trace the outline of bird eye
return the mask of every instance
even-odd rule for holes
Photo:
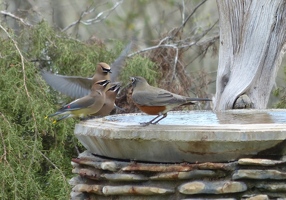
[[[130,79],[132,83],[134,83],[136,79],[133,77],[130,78]]]

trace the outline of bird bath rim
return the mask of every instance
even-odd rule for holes
[[[75,132],[76,136],[87,149],[92,153],[113,158],[149,161],[168,162],[219,162],[232,160],[247,156],[252,156],[268,149],[273,148],[286,140],[286,110],[280,109],[271,109],[269,110],[230,110],[217,113],[210,111],[179,111],[169,112],[167,117],[158,124],[143,127],[138,123],[147,121],[152,117],[141,113],[114,115],[98,119],[93,119],[82,122],[76,125]],[[175,124],[185,118],[195,116],[187,125],[185,122]],[[285,146],[278,154],[285,155]],[[228,119],[231,123],[226,123]],[[121,120],[128,119],[125,121]]]

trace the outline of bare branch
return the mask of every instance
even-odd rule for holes
[[[30,27],[34,26],[33,25],[25,21],[21,18],[7,11],[3,10],[4,11],[0,11],[0,13],[4,15],[4,16],[8,16],[19,21],[25,25]]]
[[[191,17],[192,15],[193,17],[193,15],[199,7],[203,5],[207,0],[203,0],[202,2],[195,7],[193,11],[186,19],[182,24],[182,25],[180,29],[184,27],[187,22]]]
[[[37,151],[53,166],[53,167],[58,170],[61,175],[62,176],[64,181],[67,182],[67,181],[66,177],[60,169],[48,158],[45,154],[40,151]]]
[[[176,74],[175,71],[176,73],[176,68],[178,61],[179,49],[177,48],[175,48],[176,52],[176,54],[174,62],[173,71],[172,78],[174,79]]]
[[[24,60],[25,59],[20,50],[17,44],[17,43],[3,26],[0,23],[0,28],[5,32],[8,37],[13,43],[20,56],[21,60],[22,69],[23,77],[23,83],[27,97],[29,102],[31,101],[31,97],[28,90],[26,83],[26,79],[27,79],[25,71],[25,67]],[[37,138],[38,131],[36,118],[34,113],[33,110],[31,112],[34,123],[35,133],[35,140],[36,142]],[[29,172],[29,171],[32,167],[33,162],[34,158],[32,157],[29,167],[27,171]],[[38,143],[34,142],[33,148],[33,152],[35,152],[37,148],[36,144]]]
[[[62,32],[63,32],[76,25],[80,23],[85,25],[89,25],[100,22],[104,20],[120,5],[123,1],[124,0],[119,0],[121,1],[116,2],[113,7],[107,10],[101,12],[97,14],[98,15],[94,18],[89,19],[85,20],[82,20],[82,19],[84,16],[89,14],[95,11],[95,8],[91,8],[89,11],[88,9],[81,14],[80,18],[76,21],[72,23],[63,29]]]
[[[186,1],[182,0],[182,24],[184,24],[185,18],[185,2]]]
[[[218,22],[218,20],[208,29],[204,31],[204,33],[195,41],[189,42],[187,43],[183,41],[177,41],[177,43],[169,44],[161,44],[165,42],[165,41],[168,42],[168,40],[173,38],[173,36],[177,34],[185,25],[186,23],[190,18],[196,11],[200,6],[204,4],[207,0],[202,1],[199,5],[197,5],[193,11],[187,18],[180,27],[176,30],[175,34],[173,34],[162,39],[158,44],[158,45],[146,48],[130,54],[129,53],[128,57],[131,57],[135,55],[158,48],[166,47],[173,48],[174,48],[178,51],[179,48],[188,48],[197,44],[208,32],[214,28],[214,27]],[[177,52],[176,53],[177,56]],[[175,60],[176,61],[176,57]],[[176,64],[176,62],[174,63]],[[183,2],[184,4],[184,1]]]
[[[7,161],[6,154],[7,156],[6,146],[4,140],[4,139],[1,128],[0,129],[0,136],[2,141],[3,149],[3,154],[0,158],[0,163],[2,160],[3,158],[6,163]],[[4,120],[9,126],[11,129],[11,125],[10,123],[7,119],[4,114],[0,112],[1,115]]]

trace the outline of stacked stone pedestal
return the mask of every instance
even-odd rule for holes
[[[116,199],[123,200],[166,199],[281,199],[286,198],[286,161],[282,160],[256,159],[244,158],[237,161],[222,163],[199,163],[195,164],[189,163],[168,164],[152,163],[144,163],[132,161],[121,161],[99,157],[85,151],[79,157],[72,160],[73,172],[76,176],[69,181],[72,187],[71,199]]]

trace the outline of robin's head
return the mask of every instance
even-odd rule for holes
[[[110,82],[109,80],[100,80],[96,82],[92,87],[92,89],[96,89],[105,90],[106,91],[109,87],[108,86]]]
[[[148,85],[148,84],[145,78],[138,76],[133,76],[135,77],[130,77],[131,83],[132,83],[132,87],[134,88],[139,86],[139,87],[144,85]]]
[[[98,64],[97,69],[97,73],[105,73],[105,74],[113,72],[111,71],[111,67],[107,64],[103,62],[102,62]]]

